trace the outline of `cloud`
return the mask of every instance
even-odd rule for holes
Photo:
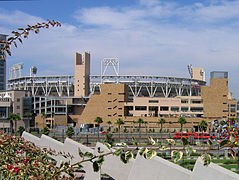
[[[73,18],[77,20],[77,23],[73,24],[62,23],[62,28],[52,28],[45,30],[41,30],[38,35],[31,35],[23,44],[16,49],[13,48],[13,57],[8,57],[8,66],[21,61],[25,62],[25,69],[37,64],[40,74],[73,74],[74,56],[74,51],[82,52],[86,50],[91,52],[91,60],[92,74],[100,74],[100,61],[106,57],[118,57],[120,60],[121,74],[145,74],[165,76],[178,76],[189,77],[187,70],[187,64],[193,64],[193,66],[206,67],[207,77],[209,77],[209,72],[215,70],[225,70],[230,71],[231,90],[236,97],[239,97],[239,88],[236,84],[237,76],[237,68],[239,64],[238,58],[239,52],[237,46],[239,41],[237,20],[239,16],[236,10],[238,7],[238,1],[215,1],[208,3],[192,3],[187,5],[174,2],[150,0],[152,1],[141,0],[135,5],[124,7],[120,6],[114,7],[94,7],[82,8],[72,14]],[[7,12],[0,11],[0,29],[6,33],[11,32],[13,25],[15,28],[28,24],[33,24],[38,21],[43,21],[42,17],[36,17],[19,11]],[[9,28],[8,21],[11,22]]]
[[[150,7],[155,6],[160,4],[160,1],[158,0],[141,0],[139,1],[140,5],[141,5]]]
[[[105,26],[113,28],[117,28],[122,29],[130,27],[138,23],[139,20],[141,20],[141,24],[143,19],[139,19],[145,16],[145,11],[133,9],[120,9],[120,10],[108,7],[95,7],[97,8],[85,9],[86,8],[81,9],[75,13],[74,17],[79,21],[84,24],[96,26]]]
[[[8,27],[11,26],[26,26],[26,24],[34,24],[38,22],[42,22],[43,20],[42,18],[33,16],[20,11],[16,10],[12,12],[9,12],[4,10],[0,8],[0,24]]]
[[[224,21],[230,19],[238,19],[239,17],[239,10],[238,12],[239,5],[239,1],[220,1],[219,3],[215,5],[215,4],[207,6],[202,6],[198,8],[195,12],[195,16],[199,17],[201,21],[207,21],[212,23],[216,21]]]

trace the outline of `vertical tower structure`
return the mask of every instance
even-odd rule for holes
[[[0,50],[0,90],[5,90],[6,88],[6,56],[5,52],[1,51]],[[3,42],[7,40],[6,39],[7,35],[0,34],[0,48],[2,50],[4,47],[4,43],[1,43],[3,40]]]
[[[210,82],[210,86],[202,86],[201,89],[201,95],[203,100],[204,112],[204,117],[213,118],[226,118],[224,119],[231,118],[236,118],[237,100],[232,99],[232,98],[228,90],[228,72],[220,71],[212,71],[211,74]]]
[[[90,53],[85,51],[82,58],[82,54],[76,53],[75,56],[75,75],[74,92],[74,96],[82,96],[84,97],[89,95],[90,93]]]
[[[201,81],[205,81],[205,73],[204,68],[198,67],[192,67],[192,79],[201,80]]]

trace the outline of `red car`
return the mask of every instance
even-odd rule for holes
[[[104,131],[100,133],[104,134],[107,134],[109,132]]]
[[[215,138],[215,137],[214,133],[211,137],[209,133],[197,133],[193,132],[195,133],[190,132],[188,133],[174,133],[174,138],[177,139],[181,139],[179,138],[183,137],[187,138],[191,136],[195,138],[196,139],[204,139]]]

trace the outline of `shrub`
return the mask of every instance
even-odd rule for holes
[[[58,174],[62,168],[55,167],[56,161],[48,157],[48,153],[54,155],[53,151],[46,150],[46,149],[42,150],[34,145],[33,143],[25,141],[22,137],[9,136],[4,134],[0,132],[0,179],[37,179],[41,180],[46,179],[65,179],[67,178],[60,177],[60,173]],[[65,168],[67,169],[66,174],[74,174],[70,168]],[[67,167],[68,165],[64,163],[63,167]],[[55,174],[55,177],[52,176]]]
[[[105,142],[111,145],[112,147],[113,145],[115,141],[115,140],[112,136],[114,135],[110,133],[109,133],[107,134],[106,135],[104,141]]]
[[[66,134],[70,139],[75,133],[73,127],[68,127],[67,132],[66,130]]]
[[[41,131],[41,134],[48,135],[49,135],[50,131],[48,127],[44,127]]]
[[[17,132],[17,135],[18,133],[21,137],[22,135],[22,134],[25,130],[26,129],[22,126],[20,126]]]

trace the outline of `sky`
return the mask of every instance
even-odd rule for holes
[[[29,70],[31,66],[37,66],[38,70],[38,75],[74,75],[74,58],[75,52],[83,53],[85,51],[89,51],[91,55],[91,74],[100,75],[101,63],[102,58],[119,58],[120,62],[120,74],[171,76],[190,78],[186,65],[190,64],[194,67],[205,67],[207,84],[209,84],[210,71],[229,71],[229,89],[235,99],[239,99],[239,86],[238,82],[239,70],[239,0],[42,0],[8,1],[0,0],[0,33],[10,35],[12,31],[20,27],[24,27],[52,19],[60,22],[63,26],[46,29],[41,29],[39,34],[31,33],[28,39],[24,40],[23,45],[20,45],[16,48],[12,47],[12,56],[7,58],[7,69],[13,65],[20,62],[24,63],[23,75],[29,75]]]

